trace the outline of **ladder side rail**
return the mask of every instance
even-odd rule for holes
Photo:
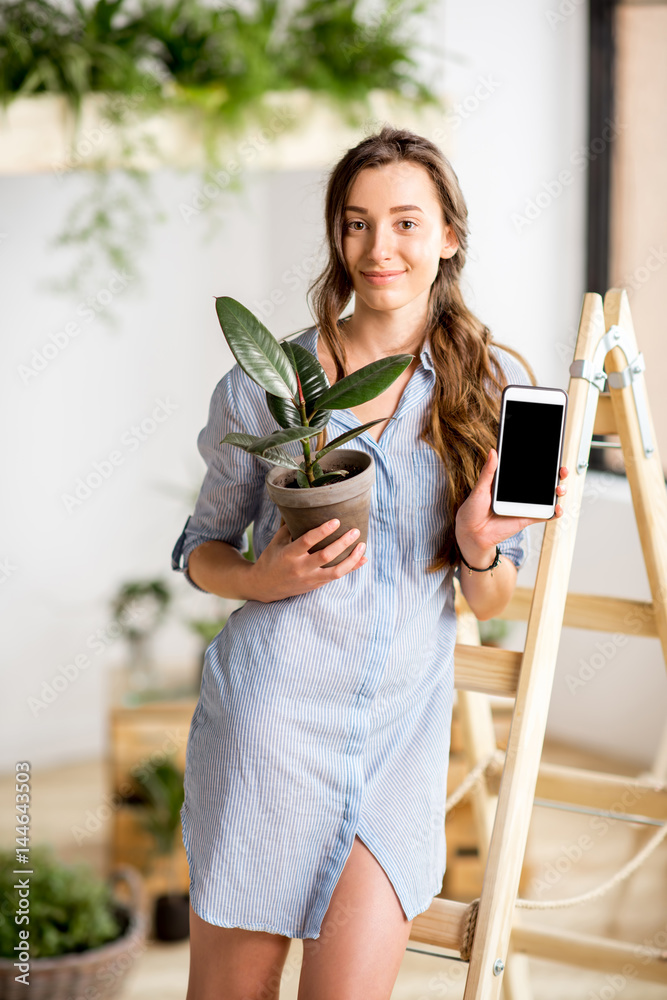
[[[485,694],[457,689],[457,702],[465,754],[468,766],[471,770],[492,755],[497,749],[497,744],[490,699]],[[481,864],[485,866],[497,805],[497,794],[490,791],[489,781],[482,777],[471,790],[472,809],[477,837],[478,856]],[[502,1000],[533,1000],[527,955],[513,951],[510,946],[507,965],[504,975]],[[459,591],[457,641],[481,647],[478,621]],[[515,923],[521,918],[515,914]]]
[[[590,416],[589,391],[591,383],[582,378],[572,377],[569,386],[569,401],[563,460],[569,471],[568,499],[563,516],[546,524],[529,619],[523,660],[483,886],[464,1000],[497,1000],[502,985],[502,973],[507,953],[545,731],[578,521],[585,480],[585,467],[577,469],[584,424],[590,442],[593,426]],[[584,298],[575,355],[576,360],[591,362],[597,344],[605,332],[602,299],[597,293],[587,293]]]
[[[621,373],[628,369],[629,383],[622,387],[615,387],[609,377],[611,398],[617,429],[622,445],[627,477],[630,486],[635,514],[653,601],[656,629],[661,642],[664,657],[667,664],[667,491],[653,424],[647,401],[646,388],[642,365],[633,366],[633,358],[626,358],[624,352],[614,347],[606,356],[607,373]],[[607,326],[618,326],[632,344],[636,359],[638,355],[633,323],[626,291],[620,287],[607,290],[604,301],[605,322]],[[638,395],[643,404],[642,421],[645,437],[647,426],[652,442],[652,452],[646,456],[636,401]]]

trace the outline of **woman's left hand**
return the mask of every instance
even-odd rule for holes
[[[497,515],[492,511],[492,484],[498,461],[497,450],[492,448],[475,486],[456,514],[455,534],[459,549],[468,563],[473,566],[483,567],[489,564],[495,556],[496,544],[516,534],[529,525],[543,522],[550,519],[505,516]],[[567,467],[561,466],[559,474],[559,484],[556,488],[556,495],[563,498],[568,488],[562,483],[568,474]],[[555,507],[555,519],[563,515],[563,508],[558,502]]]

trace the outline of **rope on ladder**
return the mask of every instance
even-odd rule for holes
[[[501,770],[505,759],[505,753],[498,749],[483,759],[468,773],[466,777],[451,795],[447,798],[445,808],[445,815],[464,798],[482,776],[486,776],[488,772],[497,771]]]
[[[464,926],[462,935],[460,951],[461,959],[467,962],[470,960],[478,914],[480,899],[478,898],[471,902],[464,915]]]
[[[609,879],[595,888],[577,896],[555,900],[547,901],[518,898],[514,902],[517,908],[540,910],[546,910],[564,908],[581,904],[603,896],[617,885],[628,878],[639,868],[667,837],[667,824],[665,822],[637,854]],[[461,784],[446,801],[446,814],[463,799],[482,776],[501,768],[505,755],[502,751],[496,750],[472,769]],[[480,899],[477,898],[470,903],[465,913],[461,942],[460,954],[463,961],[470,961],[479,908]]]
[[[515,906],[527,909],[552,909],[563,908],[580,904],[600,897],[629,877],[637,870],[667,837],[667,824],[665,822],[637,854],[612,877],[597,887],[578,896],[550,901],[532,900],[517,898]]]

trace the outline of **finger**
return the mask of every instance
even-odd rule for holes
[[[328,567],[325,572],[330,573],[330,579],[336,579],[346,574],[357,567],[357,563],[364,554],[365,550],[365,543],[359,543],[347,557],[339,563],[332,567]],[[332,550],[338,541],[327,548]],[[337,553],[335,551],[330,558],[334,558]],[[330,559],[325,560],[330,562]]]
[[[490,485],[496,470],[497,464],[497,451],[491,447],[485,463],[481,471],[475,488],[481,490],[486,489],[490,489]]]
[[[563,466],[559,469],[559,473],[560,479],[565,479],[568,475],[569,473],[567,467]]]
[[[338,519],[334,519],[307,531],[294,541],[299,545],[300,552],[306,552],[315,544],[339,528],[340,523]]]
[[[312,555],[319,556],[321,566],[330,561],[359,539],[359,533],[358,529],[351,529]],[[356,553],[355,561],[362,553],[358,551],[358,545],[351,554]]]

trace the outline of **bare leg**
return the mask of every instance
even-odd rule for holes
[[[278,1000],[281,975],[290,946],[291,939],[278,934],[212,925],[199,917],[190,904],[190,958],[189,979],[186,1000]]]
[[[331,902],[323,921],[320,938],[303,940],[303,957],[298,1000],[389,1000],[395,983],[412,927],[412,920],[408,921],[395,891],[383,868],[359,838],[355,837],[351,852],[332,896]]]

